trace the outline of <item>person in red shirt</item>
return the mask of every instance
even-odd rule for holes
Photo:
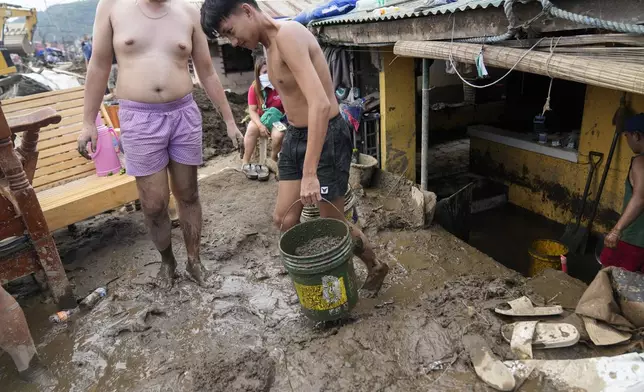
[[[284,114],[284,109],[279,95],[272,85],[268,78],[267,69],[265,58],[260,57],[256,60],[255,67],[255,80],[251,85],[248,92],[248,100],[250,119],[244,138],[244,145],[245,149],[242,167],[242,172],[250,179],[268,180],[268,169],[261,165],[252,165],[250,161],[256,146],[259,137],[271,138],[271,142],[272,149],[271,158],[277,162],[278,156],[284,136],[284,130],[272,130],[267,128],[261,121],[262,115],[267,108],[275,108]]]

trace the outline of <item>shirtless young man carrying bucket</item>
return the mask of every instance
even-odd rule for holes
[[[205,0],[201,10],[201,24],[207,35],[214,38],[218,34],[229,39],[234,46],[240,46],[253,50],[261,43],[266,50],[269,79],[280,95],[289,123],[278,164],[280,178],[277,203],[274,214],[274,223],[279,227],[284,221],[284,231],[298,223],[302,207],[299,203],[288,211],[290,206],[300,198],[305,206],[319,203],[320,216],[343,220],[344,200],[344,196],[347,189],[352,146],[349,127],[340,115],[329,70],[321,49],[315,37],[303,26],[296,22],[277,22],[260,10],[255,0]],[[388,265],[379,262],[364,235],[359,229],[353,228],[352,236],[357,239],[356,254],[367,266],[369,273],[363,288],[374,293],[378,291],[388,271]],[[330,200],[334,206],[319,201],[323,198]]]
[[[119,67],[117,89],[120,100],[119,118],[121,126],[121,137],[126,156],[126,169],[129,175],[135,176],[145,220],[162,260],[159,276],[160,286],[167,287],[172,286],[176,265],[171,244],[171,225],[168,214],[169,193],[168,172],[173,193],[177,200],[181,226],[187,250],[187,271],[198,284],[204,285],[206,273],[199,256],[202,216],[197,183],[197,168],[202,162],[202,117],[192,95],[193,84],[188,67],[188,61],[191,57],[199,79],[207,94],[220,109],[227,126],[228,134],[236,148],[243,138],[236,125],[220,81],[213,67],[206,38],[200,26],[198,9],[184,0],[101,0],[97,7],[94,29],[93,53],[89,64],[85,87],[84,124],[78,147],[80,153],[89,159],[86,146],[90,140],[95,148],[97,133],[95,122],[103,97],[114,53]]]

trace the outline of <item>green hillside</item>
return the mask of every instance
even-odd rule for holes
[[[60,42],[65,41],[70,41],[81,37],[85,34],[91,34],[98,0],[84,0],[77,2],[50,6],[46,11],[38,12],[38,20],[35,41],[39,42],[43,40]]]

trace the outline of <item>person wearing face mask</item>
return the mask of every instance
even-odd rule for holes
[[[254,165],[250,162],[259,137],[271,138],[271,144],[272,148],[271,157],[274,161],[278,161],[278,156],[284,136],[283,130],[273,130],[272,124],[282,119],[284,110],[280,96],[269,80],[267,71],[266,60],[260,56],[255,62],[255,80],[251,85],[248,92],[248,100],[250,119],[244,138],[244,145],[245,149],[242,166],[242,171],[248,179],[264,181],[268,180],[269,176],[268,168],[263,165]]]

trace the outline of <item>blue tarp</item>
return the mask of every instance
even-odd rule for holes
[[[331,1],[323,5],[317,7],[311,11],[305,11],[296,16],[294,20],[304,25],[306,25],[315,20],[327,18],[345,14],[356,8],[356,0],[331,0]]]

